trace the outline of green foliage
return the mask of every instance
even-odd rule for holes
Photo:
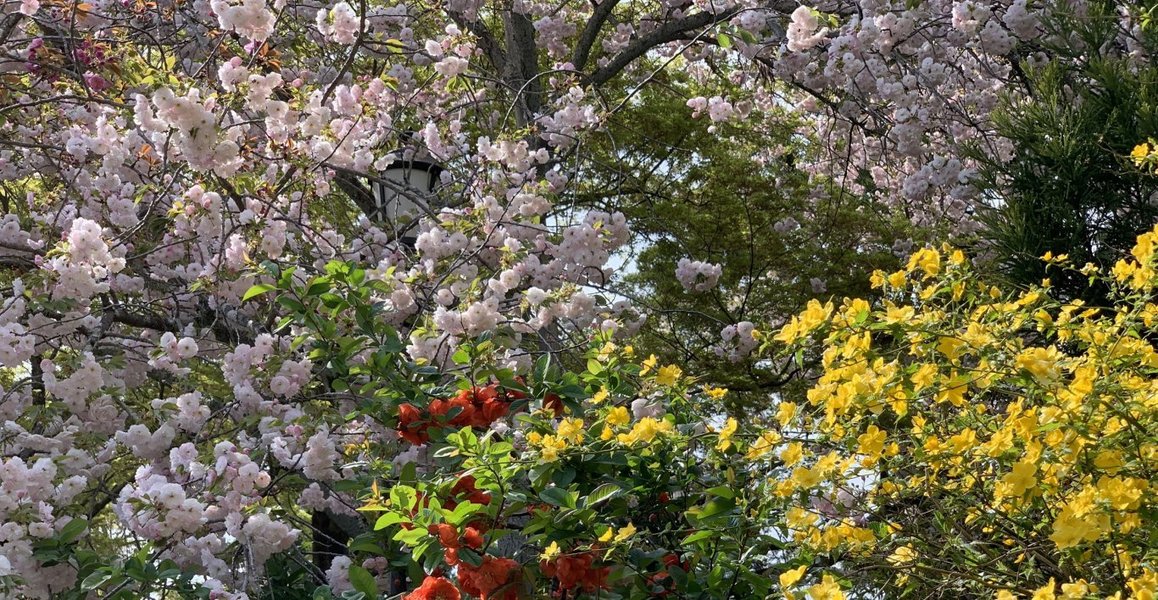
[[[584,368],[569,370],[544,354],[526,382],[495,366],[504,346],[489,333],[470,341],[451,359],[453,372],[426,376],[389,349],[383,366],[350,358],[380,352],[392,342],[393,329],[380,318],[356,316],[372,302],[378,283],[347,263],[332,263],[326,275],[303,282],[272,264],[264,266],[270,285],[257,284],[249,291],[253,302],[266,302],[292,309],[282,326],[297,326],[299,344],[309,344],[314,364],[325,365],[361,400],[347,420],[368,419],[414,433],[419,422],[429,459],[397,466],[388,461],[410,442],[381,442],[352,450],[366,475],[343,482],[356,491],[371,527],[348,544],[354,563],[349,576],[355,592],[373,598],[382,593],[375,574],[359,566],[366,558],[385,557],[391,567],[408,574],[411,589],[426,577],[452,574],[466,591],[472,574],[500,565],[504,589],[520,590],[524,597],[543,597],[554,587],[577,585],[564,573],[581,573],[608,598],[643,598],[658,592],[700,598],[764,597],[772,589],[766,557],[780,549],[780,541],[768,530],[770,499],[757,489],[767,473],[740,460],[745,443],[740,436],[721,446],[718,433],[704,426],[715,418],[719,390],[703,389],[676,367],[651,359],[639,362],[634,351],[597,335],[579,362]],[[276,578],[281,588],[306,598],[331,597],[287,561]],[[454,420],[499,401],[506,428],[487,427],[472,419],[466,426]],[[631,414],[632,401],[643,398],[663,408],[651,418]],[[420,417],[402,417],[402,403]],[[572,566],[552,571],[561,560]]]
[[[1132,148],[1158,134],[1158,67],[1104,54],[1115,48],[1103,18],[1068,19],[1062,14],[1048,23],[1056,30],[1083,40],[1082,46],[1050,47],[1051,52],[1078,52],[1081,47],[1102,49],[1081,61],[1055,61],[1037,68],[1024,64],[1018,68],[1031,95],[1026,100],[1007,100],[994,116],[996,132],[1013,144],[1011,156],[979,145],[970,152],[982,165],[981,182],[992,207],[980,216],[986,228],[980,237],[997,270],[1015,285],[1026,286],[1050,276],[1060,296],[1103,303],[1107,290],[1104,286],[1091,286],[1082,274],[1050,269],[1038,259],[1046,253],[1067,254],[1078,266],[1088,262],[1105,269],[1158,219],[1158,177],[1136,168],[1128,158]],[[1113,3],[1090,3],[1093,15],[1118,10]],[[1138,42],[1152,49],[1158,48],[1152,32],[1141,35]]]
[[[785,384],[787,374],[750,360],[722,361],[715,351],[723,328],[743,321],[778,323],[812,298],[864,294],[871,270],[895,268],[897,260],[891,250],[894,241],[923,237],[907,221],[867,197],[835,188],[795,167],[810,150],[809,140],[800,134],[804,124],[786,113],[761,113],[759,127],[749,122],[712,124],[706,116],[693,120],[685,104],[687,95],[712,94],[673,74],[664,87],[656,86],[641,92],[639,104],[623,109],[611,126],[604,143],[592,149],[603,169],[591,179],[579,201],[587,204],[612,203],[626,214],[636,237],[637,253],[628,259],[625,294],[646,308],[650,319],[638,344],[642,351],[691,367],[703,380],[728,387],[734,408],[765,405],[767,394]],[[723,265],[719,287],[703,293],[687,292],[673,275],[681,257]]]

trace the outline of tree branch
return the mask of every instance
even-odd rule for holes
[[[577,71],[581,71],[586,65],[590,57],[590,51],[605,23],[620,0],[603,0],[603,2],[597,5],[591,17],[586,24],[573,52],[572,65]]]
[[[651,33],[642,37],[619,53],[606,65],[585,78],[585,83],[592,85],[599,85],[611,79],[629,65],[652,49],[662,44],[680,39],[686,32],[705,27],[728,20],[740,12],[741,8],[735,8],[719,13],[702,12],[680,19],[669,21]]]

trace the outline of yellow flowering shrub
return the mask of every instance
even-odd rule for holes
[[[882,298],[810,305],[775,336],[779,344],[768,346],[816,377],[803,398],[783,397],[772,418],[779,426],[778,436],[748,458],[770,462],[769,495],[784,499],[782,536],[793,542],[794,561],[826,566],[786,572],[779,580],[786,597],[829,597],[857,587],[895,597],[1010,598],[1154,598],[1158,590],[1158,374],[1155,250],[1158,228],[1140,237],[1134,251],[1108,273],[1067,264],[1065,257],[1045,257],[1054,267],[1078,272],[1111,289],[1112,306],[1090,306],[1053,299],[1048,281],[1019,293],[1007,294],[979,280],[961,251],[926,248],[916,253],[903,271],[872,276]]]

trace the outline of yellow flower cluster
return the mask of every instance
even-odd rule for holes
[[[528,442],[539,449],[540,460],[546,463],[555,461],[559,459],[559,453],[567,448],[568,444],[567,439],[563,437],[554,435],[544,435],[537,432],[530,432],[527,437]]]
[[[1155,251],[1158,246],[1158,225],[1153,230],[1138,237],[1137,243],[1132,252],[1132,260],[1128,258],[1123,258],[1116,263],[1111,272],[1116,281],[1125,284],[1134,291],[1149,291],[1154,287],[1156,276],[1154,260]]]
[[[616,438],[619,443],[630,446],[651,442],[661,435],[666,435],[674,432],[674,428],[670,421],[646,417],[636,422],[628,433],[617,434]]]
[[[770,493],[786,502],[785,526],[809,552],[861,556],[908,577],[928,567],[927,577],[940,581],[954,565],[973,593],[1001,598],[1156,598],[1158,557],[1152,545],[1158,534],[1155,470],[1158,460],[1158,353],[1152,345],[1158,313],[1148,294],[1154,287],[1158,228],[1139,237],[1131,255],[1109,275],[1120,284],[1113,310],[1051,299],[1047,286],[1008,296],[977,280],[960,250],[924,248],[913,255],[904,271],[874,274],[872,283],[886,295],[874,308],[863,300],[846,300],[840,309],[814,302],[775,336],[793,356],[821,324],[829,323],[820,346],[820,373],[803,401],[782,399],[773,416],[783,430],[808,432],[807,440],[782,444],[771,436],[752,457],[776,452],[785,474],[770,481]],[[886,514],[896,522],[869,524],[885,512],[881,507],[913,507]],[[785,589],[798,581],[803,571],[786,571],[780,578]],[[816,597],[835,597],[822,580]],[[1065,257],[1047,257],[1061,268]],[[1081,272],[1095,278],[1102,275],[1084,267]],[[893,550],[873,552],[878,544]]]

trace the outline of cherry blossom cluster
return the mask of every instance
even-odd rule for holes
[[[693,261],[683,257],[678,263],[674,275],[686,291],[700,293],[708,291],[716,287],[723,270],[721,265],[699,261]]]

